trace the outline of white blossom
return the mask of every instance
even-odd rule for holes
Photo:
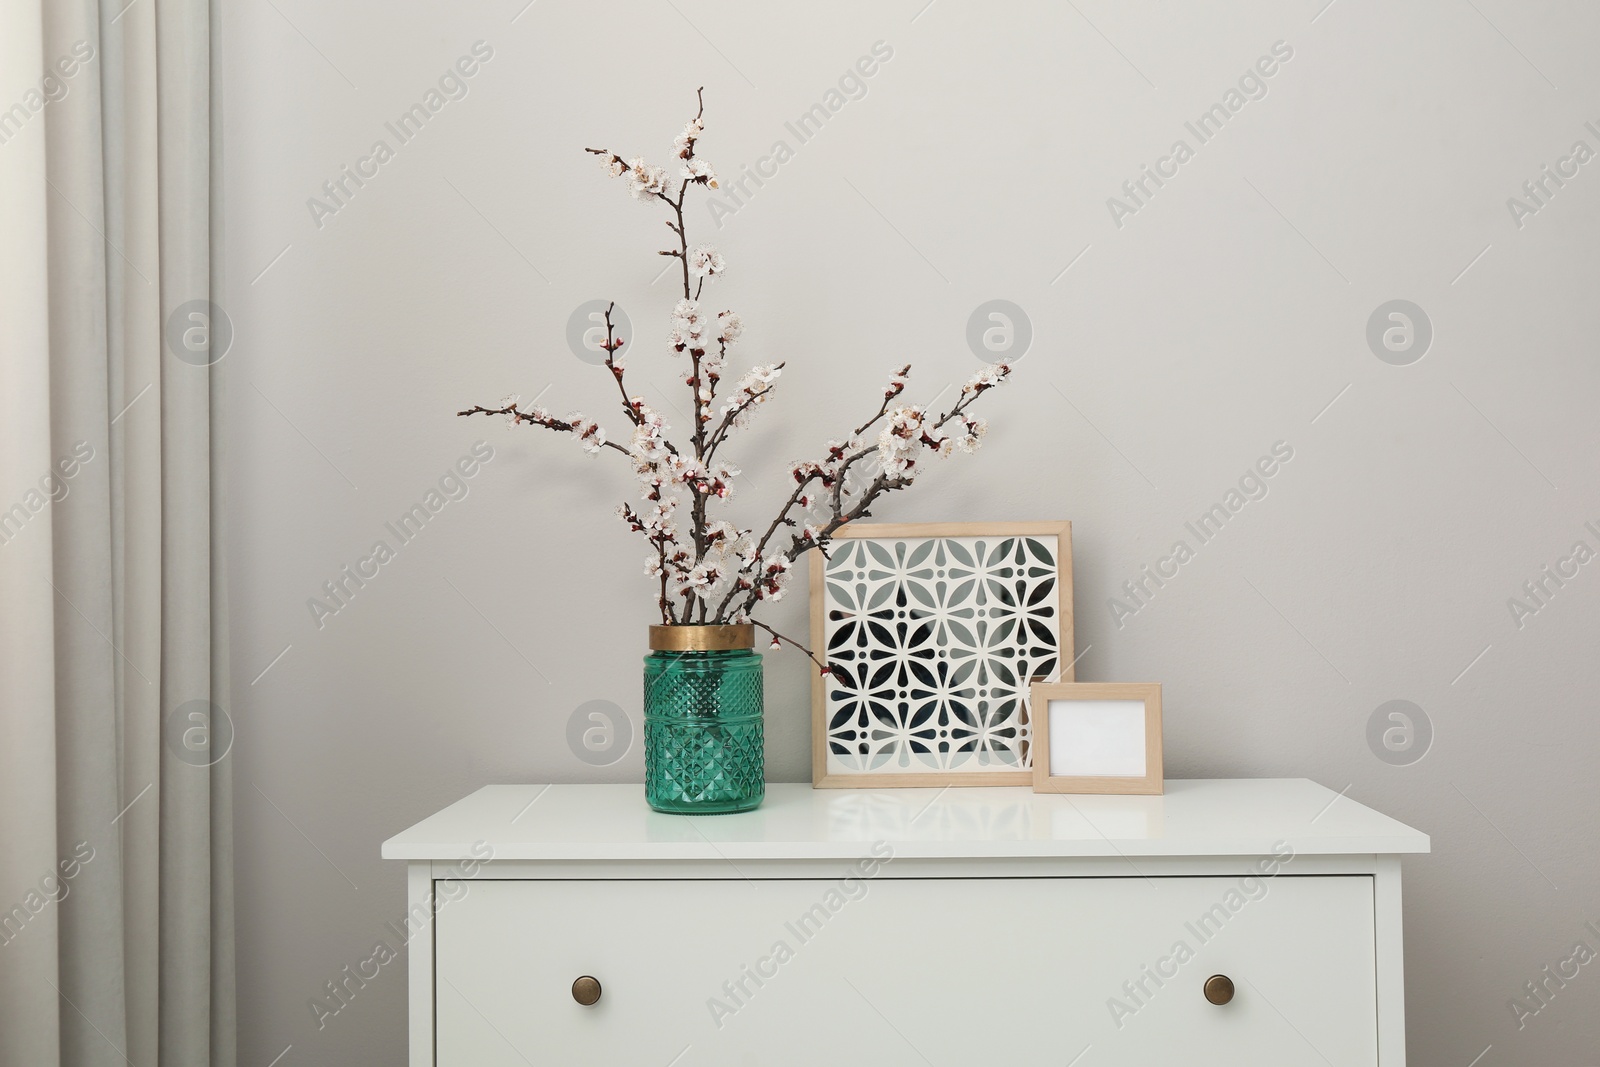
[[[713,463],[710,473],[710,492],[722,499],[729,499],[733,493],[732,480],[742,473],[741,469],[729,462],[719,459]]]
[[[674,140],[674,146],[679,157],[687,159],[692,154],[693,146],[704,130],[704,123],[702,119],[697,117],[686,124],[683,130]]]
[[[652,200],[665,193],[666,187],[667,173],[664,168],[648,165],[638,156],[628,162],[629,191],[634,198],[643,201]]]
[[[760,575],[756,587],[758,599],[774,602],[781,600],[785,594],[789,579],[789,571],[792,564],[788,558],[780,553],[767,556],[762,562]]]
[[[520,394],[511,393],[500,399],[499,407],[503,409],[516,407],[520,401]],[[505,415],[507,428],[513,428],[517,425],[518,419],[515,411],[508,411]]]
[[[710,245],[700,245],[690,250],[688,254],[689,271],[692,276],[701,277],[711,277],[721,274],[724,269],[724,261],[722,255]]]
[[[1011,374],[1012,367],[1008,362],[984,365],[962,388],[963,395],[972,395],[980,393],[1001,383]]]
[[[717,316],[715,337],[723,346],[730,346],[736,343],[743,334],[743,322],[735,312],[729,311],[723,311]]]
[[[618,515],[636,532],[643,532],[657,550],[655,555],[646,560],[646,575],[658,578],[665,566],[672,566],[681,570],[681,562],[688,557],[677,542],[677,528],[671,518],[674,502],[669,500],[646,515],[637,514],[628,504],[621,505],[617,510]]]
[[[641,396],[629,397],[629,405],[637,415],[641,426],[648,428],[651,433],[658,437],[663,435],[669,429],[669,425],[661,414],[646,403]]]
[[[685,162],[680,171],[681,176],[687,181],[700,182],[707,185],[711,188],[719,188],[719,183],[714,170],[710,163],[701,159],[692,159]]]
[[[703,463],[697,459],[673,456],[670,460],[676,480],[687,486],[696,493],[703,494],[707,492],[710,476]]]
[[[647,461],[638,464],[637,471],[641,486],[641,497],[648,501],[658,501],[663,499],[663,491],[670,485],[670,480],[657,464]]]
[[[977,450],[987,432],[988,427],[986,419],[961,416],[963,433],[957,439],[957,446],[962,452],[971,453]]]
[[[905,479],[911,475],[923,432],[923,414],[920,408],[913,406],[902,406],[889,411],[887,422],[879,436],[877,444],[881,469],[884,475],[892,479]]]
[[[675,307],[670,321],[669,342],[675,351],[706,352],[713,347],[709,337],[710,325],[696,301],[685,299],[679,301]]]
[[[574,412],[565,419],[571,426],[573,432],[586,452],[592,455],[597,455],[603,450],[606,440],[605,430],[595,421],[586,419],[580,412]]]
[[[715,563],[702,562],[695,565],[690,571],[686,583],[687,587],[699,590],[708,588],[715,583],[720,574],[720,570]]]
[[[781,367],[774,364],[762,364],[753,368],[739,379],[732,392],[726,397],[720,413],[723,418],[732,417],[731,426],[739,430],[746,426],[752,412],[767,400],[773,384],[781,374]]]
[[[668,540],[675,540],[678,532],[674,516],[678,501],[673,497],[666,497],[658,502],[656,507],[640,519],[645,531]]]
[[[664,420],[656,413],[641,405],[641,422],[635,426],[630,444],[630,451],[634,458],[637,466],[647,468],[671,452],[665,434],[667,426]],[[647,417],[642,412],[649,412]]]

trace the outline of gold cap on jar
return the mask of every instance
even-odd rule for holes
[[[649,627],[649,648],[656,651],[721,651],[754,648],[755,628],[751,623],[721,625],[653,625]]]

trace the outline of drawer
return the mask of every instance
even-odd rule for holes
[[[1282,876],[1261,882],[1218,877],[806,880],[476,881],[464,897],[441,905],[435,924],[436,1051],[438,1067],[523,1067],[534,1064],[645,1067],[870,1065],[877,1067],[965,1066],[1009,1055],[1077,1067],[1125,1065],[1368,1067],[1377,1063],[1373,882],[1371,876]],[[1202,984],[1217,972],[1232,977],[1237,995],[1224,1007],[1206,1001]],[[603,995],[593,1007],[576,1003],[570,986],[581,974],[599,978]]]

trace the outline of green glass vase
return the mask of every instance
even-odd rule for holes
[[[647,802],[656,811],[678,814],[723,814],[749,811],[759,806],[764,797],[763,657],[753,650],[753,626],[652,626],[651,652],[645,659],[643,706]]]

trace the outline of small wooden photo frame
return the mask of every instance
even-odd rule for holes
[[[1161,685],[1152,683],[1059,683],[1036,680],[1030,686],[1034,745],[1033,788],[1036,793],[1161,795],[1164,789],[1162,731]]]

